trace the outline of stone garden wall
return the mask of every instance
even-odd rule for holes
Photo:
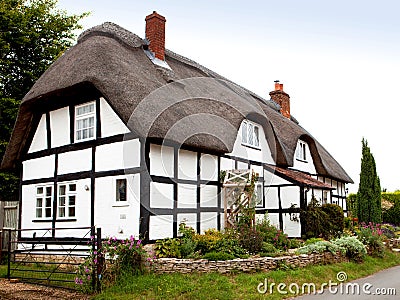
[[[334,255],[329,252],[325,252],[327,253],[294,256],[270,257],[265,257],[241,259],[236,259],[224,261],[210,261],[203,259],[196,260],[192,259],[160,258],[153,261],[152,268],[154,273],[189,273],[196,272],[200,273],[217,272],[224,274],[238,271],[249,273],[259,271],[267,271],[285,267],[304,267],[312,264],[327,264],[348,261],[348,259],[340,254]]]

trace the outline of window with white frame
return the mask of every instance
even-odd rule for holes
[[[58,217],[61,218],[68,218],[75,217],[76,215],[76,183],[63,183],[58,185]]]
[[[51,218],[52,216],[52,210],[53,186],[51,185],[44,185],[42,186],[37,186],[36,189],[36,218],[40,219],[47,218]]]
[[[75,107],[75,141],[83,141],[93,139],[95,138],[95,129],[96,125],[95,112],[95,102],[93,102],[80,105]]]
[[[299,160],[306,161],[307,159],[306,153],[307,151],[307,144],[304,142],[300,140],[299,139],[296,151],[296,158]]]
[[[259,131],[259,126],[247,120],[244,120],[242,124],[242,144],[248,146],[259,148],[260,148]]]
[[[126,189],[127,183],[126,179],[117,179],[116,182],[116,201],[127,201],[126,194]]]

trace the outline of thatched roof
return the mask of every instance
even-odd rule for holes
[[[28,132],[37,126],[37,120],[34,115],[80,95],[101,94],[131,130],[144,137],[161,139],[165,138],[191,146],[219,153],[228,153],[232,151],[237,132],[243,119],[249,118],[262,125],[277,164],[284,167],[293,165],[294,152],[299,138],[306,140],[309,144],[317,173],[347,182],[353,182],[343,169],[334,159],[308,132],[298,125],[294,118],[288,119],[282,116],[274,104],[239,86],[193,61],[167,50],[165,59],[170,69],[161,67],[153,63],[148,56],[147,41],[113,23],[105,23],[85,31],[78,39],[78,43],[63,54],[38,80],[22,101],[13,133],[2,163],[2,168],[13,168],[18,163]]]

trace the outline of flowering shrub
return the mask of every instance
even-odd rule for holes
[[[147,253],[143,247],[141,238],[136,240],[132,235],[129,239],[119,240],[115,237],[111,237],[105,240],[99,245],[96,244],[96,250],[91,249],[90,254],[80,266],[79,266],[75,283],[81,286],[81,290],[86,292],[91,290],[93,286],[94,280],[93,276],[97,275],[101,282],[102,285],[108,285],[113,283],[119,276],[128,272],[130,273],[139,274],[144,272],[146,264],[148,266],[152,263],[152,258],[148,257]],[[88,244],[96,243],[93,236]]]
[[[358,238],[362,243],[368,247],[368,251],[371,255],[375,256],[382,257],[384,253],[384,247],[383,240],[384,236],[380,224],[374,224],[371,222],[368,224],[362,223],[357,233]]]
[[[269,219],[265,216],[262,220],[258,221],[256,225],[256,229],[259,233],[261,236],[263,241],[271,244],[276,248],[279,250],[287,251],[290,247],[291,243],[287,235],[270,223]]]

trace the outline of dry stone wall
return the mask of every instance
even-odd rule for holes
[[[155,259],[152,265],[152,271],[159,274],[164,273],[189,273],[196,272],[200,273],[217,272],[224,274],[234,272],[244,272],[248,273],[260,271],[270,271],[284,266],[291,267],[304,267],[313,264],[327,264],[348,261],[347,258],[339,254],[335,255],[329,252],[325,252],[327,253],[294,256],[270,257],[265,257],[242,259],[236,259],[224,261],[210,261],[203,259],[198,260],[190,259],[163,258]]]

